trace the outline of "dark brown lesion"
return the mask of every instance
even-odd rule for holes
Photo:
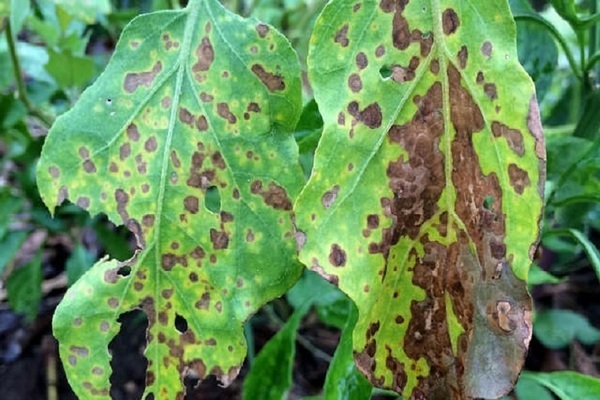
[[[266,190],[263,186],[263,183],[259,180],[255,180],[250,184],[251,193],[259,195],[264,198],[264,203],[276,209],[288,211],[292,210],[292,203],[287,194],[286,190],[281,186],[273,182],[270,182]]]
[[[196,49],[196,55],[197,59],[196,63],[192,65],[192,71],[197,73],[201,71],[207,71],[213,63],[215,54],[214,55],[214,50],[209,38],[206,36],[202,38],[200,43]]]
[[[349,25],[348,24],[344,24],[336,34],[334,38],[334,42],[339,44],[343,47],[347,47],[349,44],[349,40],[347,36],[348,34]]]
[[[157,61],[153,66],[152,70],[146,72],[128,73],[125,77],[123,86],[126,92],[133,93],[139,86],[143,86],[149,88],[152,84],[154,80],[157,75],[162,69],[162,61]]]
[[[276,74],[265,70],[263,66],[259,64],[254,64],[251,68],[252,72],[256,75],[267,88],[270,92],[277,91],[281,91],[285,90],[286,85],[282,75]]]
[[[358,121],[363,123],[370,128],[373,129],[380,127],[382,122],[382,115],[380,105],[376,102],[372,103],[367,106],[362,110],[360,110],[358,102],[354,101],[349,103],[347,109],[348,113],[354,117]]]
[[[442,15],[442,25],[443,31],[445,35],[450,35],[456,32],[460,25],[460,21],[457,14],[453,9],[449,8],[444,11]]]

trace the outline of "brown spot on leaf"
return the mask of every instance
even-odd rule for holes
[[[148,228],[149,228],[153,227],[155,218],[154,214],[145,214],[142,218],[142,225]]]
[[[513,187],[518,194],[523,194],[525,188],[531,185],[530,179],[527,171],[522,169],[514,164],[510,164],[508,169],[510,182],[511,186]]]
[[[339,44],[343,47],[347,47],[349,43],[349,41],[347,35],[349,26],[348,24],[344,24],[336,34],[334,38],[334,42]]]
[[[366,68],[368,65],[368,61],[367,57],[365,53],[361,51],[356,55],[356,59],[355,59],[357,67],[361,70]]]
[[[433,74],[437,75],[439,72],[439,61],[438,59],[434,59],[433,61],[432,59],[430,66],[430,70]]]
[[[489,58],[491,55],[493,50],[493,46],[491,42],[490,41],[486,41],[482,44],[481,49],[481,53],[485,56]]]
[[[325,192],[322,197],[321,201],[324,207],[327,208],[331,207],[331,206],[335,201],[340,188],[339,185],[334,185],[332,189]]]
[[[124,223],[129,220],[129,216],[126,209],[129,201],[129,195],[122,189],[120,188],[115,191],[115,199],[117,203],[117,210],[122,219]]]
[[[265,38],[269,30],[269,26],[265,24],[260,23],[256,25],[256,30],[260,38]]]
[[[371,214],[367,216],[367,227],[372,230],[375,229],[377,229],[379,226],[379,216],[376,214]]]
[[[361,79],[359,75],[355,73],[352,73],[348,79],[348,85],[352,92],[357,93],[361,90],[363,86],[362,83]]]
[[[282,76],[277,74],[272,73],[265,70],[263,66],[259,64],[254,64],[251,68],[252,72],[256,75],[267,88],[270,92],[277,91],[281,91],[285,89],[285,83]]]
[[[212,154],[211,159],[213,165],[220,169],[225,169],[226,167],[226,165],[221,153],[218,151]]]
[[[199,201],[197,197],[193,196],[189,195],[191,196],[186,196],[184,200],[184,209],[193,214],[194,214],[198,213],[199,209]]]
[[[415,78],[416,74],[415,73],[420,63],[419,57],[412,57],[408,67],[404,67],[397,65],[393,65],[391,68],[392,73],[391,75],[391,79],[399,83],[403,83],[406,82],[411,81]]]
[[[232,124],[236,123],[237,119],[234,114],[230,111],[229,106],[227,103],[222,102],[217,104],[217,111],[219,115],[220,116],[225,119],[230,123]]]
[[[208,124],[206,119],[204,115],[199,116],[196,121],[196,126],[197,130],[201,132],[204,131],[208,130]]]
[[[489,99],[493,100],[497,99],[497,88],[495,84],[491,83],[487,83],[485,84],[484,85],[484,92]]]
[[[199,300],[195,303],[195,307],[199,309],[202,309],[207,310],[209,307],[211,298],[209,292],[204,292]]]
[[[523,137],[520,131],[516,129],[512,129],[506,125],[498,121],[494,121],[491,126],[494,137],[503,137],[506,139],[509,146],[518,156],[523,156],[525,151],[523,141]]]
[[[93,173],[97,172],[95,164],[90,160],[88,159],[83,162],[83,167],[85,172],[89,173]]]
[[[55,166],[50,166],[52,167],[49,167],[48,171],[52,178],[56,179],[60,177],[60,170],[59,168]]]
[[[129,142],[127,142],[120,146],[119,151],[120,160],[123,161],[130,156],[131,152],[131,147]]]
[[[133,123],[131,123],[126,129],[126,133],[129,139],[135,142],[139,141],[140,135],[137,125]]]
[[[129,93],[133,93],[140,86],[144,86],[147,88],[149,88],[153,82],[156,76],[162,69],[162,65],[161,61],[157,61],[153,67],[151,71],[134,73],[129,73],[125,76],[124,83],[124,87],[125,91]]]
[[[363,110],[361,111],[357,102],[353,101],[349,104],[347,109],[350,115],[354,116],[358,121],[362,122],[370,128],[374,129],[381,126],[382,118],[381,110],[378,103],[373,103],[369,105]]]
[[[211,227],[210,232],[210,239],[212,243],[215,250],[223,249],[227,249],[228,248],[229,240],[229,235],[224,231],[219,231]]]
[[[442,15],[442,22],[443,30],[444,34],[449,35],[455,33],[459,26],[460,22],[458,16],[454,10],[449,8],[444,11]]]
[[[214,51],[211,43],[208,37],[204,36],[202,39],[196,50],[197,61],[192,67],[192,72],[207,71],[214,60]]]
[[[187,108],[183,107],[180,106],[178,116],[180,121],[187,125],[192,126],[194,122],[194,118],[193,116]]]
[[[335,267],[341,267],[345,266],[347,258],[346,252],[337,244],[333,244],[330,251],[329,258],[330,263]]]
[[[76,202],[76,205],[84,209],[88,209],[90,205],[90,201],[89,197],[83,196],[82,196],[78,198]]]
[[[381,57],[385,54],[385,47],[383,45],[380,45],[376,48],[375,53],[376,57],[380,58]]]
[[[466,67],[468,59],[468,50],[466,46],[464,45],[463,45],[458,53],[458,57],[459,63],[460,68],[463,69]]]
[[[292,208],[292,204],[284,188],[272,182],[269,183],[268,190],[264,190],[262,182],[258,180],[252,182],[250,189],[252,193],[262,196],[266,204],[276,209],[282,209],[280,210],[290,211]]]

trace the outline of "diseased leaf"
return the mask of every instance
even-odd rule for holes
[[[359,316],[353,337],[356,364],[375,386],[392,389],[411,399],[462,399],[472,397],[498,398],[510,390],[523,364],[524,355],[531,336],[531,301],[524,284],[538,237],[543,192],[545,157],[539,113],[532,82],[517,61],[514,25],[506,1],[482,2],[463,1],[335,0],[326,7],[315,26],[308,64],[316,100],[324,120],[324,132],[316,152],[313,174],[297,202],[296,226],[301,261],[340,287],[358,306]]]
[[[38,183],[43,200],[51,210],[67,198],[92,214],[105,213],[113,223],[125,225],[136,235],[138,250],[130,261],[101,260],[71,288],[54,315],[54,331],[71,385],[80,398],[108,398],[110,369],[109,341],[119,332],[118,315],[140,307],[148,316],[146,390],[143,398],[180,399],[184,396],[182,383],[185,377],[202,379],[212,373],[226,386],[236,376],[247,351],[241,324],[263,304],[284,292],[298,279],[301,269],[296,261],[290,212],[303,180],[296,146],[289,132],[296,124],[301,110],[299,67],[294,53],[285,39],[267,25],[239,18],[224,9],[216,0],[192,0],[184,10],[158,12],[138,17],[127,26],[105,71],[71,111],[57,119],[46,140],[38,168]]]

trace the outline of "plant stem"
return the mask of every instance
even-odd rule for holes
[[[17,97],[23,102],[29,113],[37,118],[48,128],[52,125],[53,119],[46,115],[33,104],[30,100],[27,93],[26,88],[21,71],[21,65],[16,51],[16,47],[11,25],[10,20],[6,23],[6,37],[17,87]]]

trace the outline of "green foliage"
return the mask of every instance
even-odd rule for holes
[[[526,0],[487,2],[446,1],[334,0],[323,10],[325,0],[224,0],[227,11],[216,1],[0,0],[0,70],[0,213],[10,218],[0,218],[0,270],[11,307],[31,321],[39,309],[44,266],[56,241],[73,248],[63,268],[70,288],[54,317],[54,328],[70,383],[81,398],[108,398],[111,367],[108,345],[121,329],[119,315],[140,307],[148,317],[146,394],[157,399],[183,397],[183,380],[215,375],[226,385],[235,377],[247,352],[241,325],[256,311],[263,310],[245,326],[246,339],[265,315],[281,329],[252,361],[242,389],[246,398],[280,399],[292,390],[296,341],[330,362],[320,399],[369,399],[373,387],[390,388],[408,398],[500,397],[510,389],[520,369],[531,332],[531,306],[527,288],[537,294],[569,289],[577,275],[600,276],[598,237],[600,230],[600,142],[598,1],[551,0],[556,14],[535,11]],[[584,305],[573,311],[553,309],[544,297],[533,299],[543,305],[533,315],[533,336],[546,347],[568,352],[572,342],[596,345],[600,334]],[[517,399],[596,398],[599,381],[573,372],[539,373],[523,372],[513,392]],[[312,346],[301,333],[305,315],[342,332],[333,358]],[[517,60],[533,79],[547,135],[547,176],[533,87]],[[279,314],[264,303],[284,293],[288,312]],[[541,221],[542,247],[530,268]],[[294,235],[306,270],[301,273]],[[544,182],[546,211],[540,215]],[[108,254],[91,268],[98,254]]]

